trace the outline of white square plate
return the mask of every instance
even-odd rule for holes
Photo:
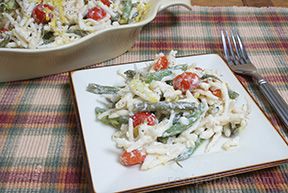
[[[240,135],[240,147],[229,151],[225,151],[217,148],[207,154],[200,150],[189,159],[181,162],[182,168],[175,164],[170,164],[152,169],[148,171],[141,171],[138,166],[132,167],[125,167],[120,164],[118,160],[120,151],[111,139],[111,137],[114,132],[114,128],[104,125],[96,120],[95,109],[96,106],[101,106],[101,101],[104,97],[87,92],[86,88],[89,83],[96,83],[104,85],[123,85],[123,79],[117,73],[118,70],[134,69],[135,65],[139,68],[146,66],[147,62],[130,63],[130,64],[75,71],[71,73],[72,89],[74,93],[75,102],[77,107],[80,126],[82,132],[85,149],[92,182],[93,191],[102,193],[127,191],[136,192],[150,191],[183,185],[217,178],[274,166],[288,161],[288,145],[272,125],[247,92],[220,56],[214,54],[183,57],[176,59],[181,63],[195,64],[200,67],[214,70],[221,74],[224,81],[228,82],[231,88],[240,94],[240,102],[248,102],[251,108],[251,112],[246,129]]]

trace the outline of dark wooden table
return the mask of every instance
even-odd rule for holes
[[[244,6],[263,7],[269,7],[273,6],[278,7],[288,7],[288,0],[192,0],[193,5],[206,6]]]

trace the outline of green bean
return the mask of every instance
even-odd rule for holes
[[[17,3],[16,0],[8,0],[10,1],[3,3],[5,2],[1,3],[0,4],[0,11],[4,13],[4,12],[8,12],[12,11],[17,7]]]
[[[105,112],[106,111],[108,110],[103,108],[97,107],[95,109],[95,112],[97,116]]]
[[[122,124],[128,124],[128,118],[124,117],[121,117],[109,119],[107,115],[106,117],[104,117],[101,119],[100,120],[103,124],[107,125],[111,125],[113,127],[118,129],[120,128]]]
[[[45,44],[51,43],[51,42],[55,41],[55,39],[54,32],[50,31],[43,31],[42,33],[42,37]]]
[[[217,80],[221,82],[222,82],[217,76],[209,74],[206,74],[202,76],[201,79],[204,80],[210,78],[216,79]]]
[[[171,127],[164,132],[162,137],[168,137],[175,136],[181,133],[192,126],[196,121],[200,118],[204,111],[204,105],[201,103],[196,110],[195,110],[187,117],[186,117],[189,121],[190,122],[186,125],[183,124],[179,121],[176,123]]]
[[[198,139],[195,143],[195,147],[191,148],[188,148],[187,151],[184,152],[178,156],[175,160],[176,162],[178,161],[182,161],[187,159],[191,157],[192,155],[196,150],[205,140],[201,139]]]
[[[240,95],[238,93],[230,89],[228,89],[228,94],[230,99],[235,99]]]
[[[90,83],[87,88],[87,91],[95,94],[115,94],[121,89],[120,87],[104,86],[98,84],[92,83]]]
[[[144,81],[147,83],[149,83],[153,81],[153,80],[158,81],[162,80],[165,77],[173,74],[173,70],[181,70],[186,71],[188,67],[188,65],[186,64],[179,64],[181,65],[176,65],[168,68],[164,70],[160,70],[155,72],[148,73],[145,75],[143,75],[145,79]]]
[[[115,128],[119,129],[120,128],[122,124],[128,124],[128,117],[121,116],[116,118],[109,118],[108,115],[106,116],[102,117],[104,118],[99,119],[102,123],[106,125],[110,125]],[[97,118],[101,113],[102,113],[106,111],[106,109],[100,108],[97,107],[95,110]]]
[[[124,72],[124,73],[128,79],[133,79],[134,77],[137,73],[134,71],[132,70],[128,70]]]
[[[164,70],[161,70],[154,72],[140,73],[140,75],[141,79],[147,83],[149,83],[153,81],[154,80],[158,81],[162,80],[165,76],[167,76],[171,75],[173,70],[181,70],[186,71],[188,67],[188,65],[186,64],[180,64],[168,68]],[[128,79],[133,79],[137,72],[133,70],[128,70],[124,72],[124,73]]]
[[[146,74],[146,76],[144,76],[144,81],[147,83],[151,83],[153,80],[158,81],[162,80],[163,78],[167,76],[172,75],[172,71],[170,70],[162,70],[158,71]]]
[[[194,110],[197,108],[195,103],[187,102],[181,102],[171,103],[173,102],[160,101],[160,102],[152,104],[146,102],[134,104],[134,106],[133,111],[137,111],[135,112],[142,111],[172,111],[170,110],[179,111],[183,111]]]
[[[220,109],[219,104],[212,104],[214,105],[210,105],[208,111],[209,113],[214,114],[218,112],[219,112]]]
[[[169,137],[159,137],[158,136],[157,141],[162,143],[164,144],[167,144]]]
[[[5,37],[1,42],[0,40],[0,47],[5,47],[9,42],[10,41],[10,37],[9,36]]]
[[[75,30],[68,30],[68,32],[76,34],[82,37],[86,36],[88,33],[85,31],[83,31],[79,29]]]
[[[121,16],[119,23],[122,24],[128,24],[129,22],[129,18],[132,10],[133,4],[132,5],[132,0],[123,0],[122,2],[123,8],[122,12],[124,13]]]
[[[156,72],[140,73],[140,77],[142,81],[143,80],[146,83],[150,83],[154,80],[159,81],[166,76],[168,76],[172,74],[172,72],[173,71],[165,69],[167,70],[161,70]],[[132,70],[128,70],[124,72],[124,73],[128,79],[132,79],[136,76],[137,72]]]
[[[175,116],[173,120],[173,124],[177,123],[183,115],[184,114],[180,112],[180,113],[175,114]]]
[[[168,68],[168,70],[181,70],[186,71],[188,68],[188,64],[177,64],[179,65],[175,65]]]
[[[235,124],[229,123],[229,126],[231,133],[230,137],[231,136],[237,136],[239,133],[241,129],[241,124],[239,123]]]

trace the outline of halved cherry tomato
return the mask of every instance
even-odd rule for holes
[[[54,10],[54,7],[50,5],[46,4],[39,4],[33,9],[32,14],[32,16],[36,22],[36,23],[41,24],[39,23],[44,24],[45,24],[49,22],[53,16],[51,12],[52,11]]]
[[[98,7],[94,7],[94,8],[89,9],[87,14],[87,18],[88,18],[92,19],[96,21],[100,20],[106,16],[107,14],[102,8]]]
[[[120,163],[125,166],[130,166],[143,163],[146,157],[146,155],[140,152],[140,151],[136,149],[130,152],[126,151],[125,151],[121,154],[120,159]]]
[[[156,124],[157,119],[155,115],[151,113],[147,112],[139,112],[135,114],[134,114],[132,118],[133,120],[133,126],[134,128],[140,125],[140,124],[147,123],[147,125],[148,125],[152,126]]]
[[[109,0],[101,0],[101,2],[105,5],[109,7],[111,3]]]
[[[185,72],[177,76],[173,79],[173,84],[174,88],[183,91],[181,92],[186,92],[187,90],[191,90],[195,88],[199,85],[199,76],[197,74],[190,72]]]
[[[167,69],[169,64],[169,62],[166,56],[161,56],[153,66],[153,68],[155,71],[164,70],[162,69]]]
[[[209,89],[212,93],[214,95],[220,98],[221,98],[222,94],[221,90],[219,89],[213,89],[209,88]]]

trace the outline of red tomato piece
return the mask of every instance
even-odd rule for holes
[[[198,75],[194,73],[190,72],[185,72],[177,76],[173,79],[173,84],[174,88],[183,91],[181,92],[186,92],[187,90],[191,90],[195,88],[199,85],[200,80]]]
[[[45,24],[49,22],[53,16],[51,12],[52,11],[54,10],[54,7],[50,5],[46,4],[39,4],[33,9],[32,14],[32,16],[36,22],[36,23],[41,24],[39,23],[44,24]]]
[[[130,152],[126,151],[125,151],[121,154],[120,159],[120,163],[125,166],[130,166],[143,163],[146,157],[146,155],[140,152],[140,151],[136,149]]]
[[[168,58],[165,56],[161,56],[153,66],[153,68],[155,71],[164,70],[162,69],[167,69],[169,64]]]
[[[212,93],[214,95],[218,97],[219,98],[221,98],[222,94],[222,91],[219,89],[213,89],[209,88],[209,89]]]
[[[105,5],[109,7],[111,3],[109,0],[101,0],[101,2]]]
[[[148,125],[152,126],[156,124],[157,119],[155,115],[151,113],[147,112],[139,112],[135,114],[134,114],[132,118],[133,120],[133,126],[134,128],[140,125],[140,124],[147,123],[147,125]]]
[[[87,18],[93,19],[93,20],[97,21],[103,19],[107,14],[102,8],[98,7],[94,7],[94,8],[89,9],[87,14]]]

